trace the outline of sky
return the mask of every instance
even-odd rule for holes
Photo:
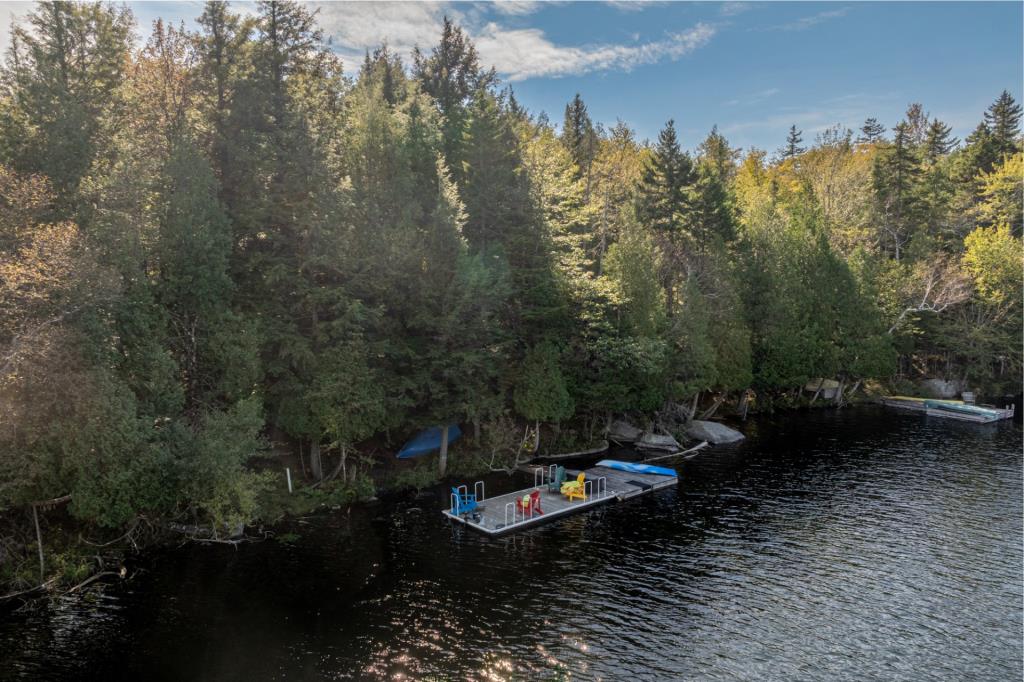
[[[545,2],[505,0],[496,2],[312,2],[331,47],[355,70],[364,53],[384,40],[404,57],[417,45],[426,50],[436,43],[445,14],[459,23],[471,36],[486,66],[494,66],[522,104],[535,113],[546,111],[552,120],[560,123],[566,102],[580,92],[594,120],[609,126],[621,118],[643,138],[654,138],[667,119],[674,119],[683,145],[692,150],[715,124],[736,147],[774,150],[782,145],[790,125],[796,125],[808,143],[825,128],[836,124],[857,129],[869,115],[892,127],[911,102],[921,102],[929,113],[951,125],[956,136],[963,138],[977,125],[988,105],[1006,88],[1020,101],[1024,76],[1024,2],[623,2]],[[128,2],[136,17],[140,42],[157,16],[193,27],[202,2]],[[31,3],[0,1],[0,48],[7,49],[11,17],[24,15]],[[236,11],[253,12],[253,3],[236,2]]]

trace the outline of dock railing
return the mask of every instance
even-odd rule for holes
[[[485,485],[483,480],[474,482],[474,491],[473,498],[475,502],[470,509],[464,510],[460,501],[468,496],[468,486],[464,484],[457,486],[450,496],[451,503],[450,508],[451,513],[457,516],[461,514],[465,511],[470,511],[485,500]]]

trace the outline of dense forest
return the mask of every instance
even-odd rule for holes
[[[807,382],[826,377],[840,381],[839,401],[865,388],[940,376],[992,395],[1021,391],[1022,108],[1003,91],[963,142],[917,103],[891,128],[871,118],[856,132],[836,126],[807,141],[794,126],[778,151],[734,149],[716,128],[702,140],[680,140],[670,120],[654,141],[640,141],[626,123],[599,125],[576,94],[559,122],[525,110],[492,70],[484,69],[467,34],[447,20],[438,44],[414,53],[409,63],[383,45],[345,71],[303,4],[267,1],[243,16],[222,2],[207,2],[195,32],[156,22],[142,48],[128,8],[65,2],[39,4],[13,31],[0,79],[0,506],[9,511],[0,560],[9,578],[34,542],[33,512],[40,501],[62,500],[60,513],[95,536],[116,535],[142,518],[225,528],[267,516],[267,491],[283,487],[283,473],[259,464],[274,449],[301,453],[311,481],[332,477],[331,490],[367,491],[370,470],[421,427],[459,422],[466,434],[452,460],[518,451],[525,435],[586,442],[615,414],[649,415],[673,405],[694,414],[701,404],[755,400],[756,410],[794,403]]]

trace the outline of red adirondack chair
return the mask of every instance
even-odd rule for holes
[[[515,504],[517,513],[521,513],[523,517],[528,518],[533,514],[541,515],[544,511],[541,509],[540,490],[534,490],[528,496],[518,497],[515,500]]]

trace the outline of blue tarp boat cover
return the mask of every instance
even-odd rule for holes
[[[963,413],[980,415],[985,416],[998,416],[998,412],[994,410],[973,405],[953,403],[942,401],[926,400],[924,403],[925,407],[932,409],[938,409]]]
[[[440,449],[442,433],[442,427],[432,427],[421,432],[406,443],[398,453],[397,457],[402,459],[420,456]],[[458,425],[453,424],[448,426],[448,440],[449,444],[461,437],[461,431]]]
[[[596,465],[600,466],[628,472],[659,475],[677,477],[677,472],[673,469],[646,464],[633,462],[627,462],[615,460],[601,460]]]

